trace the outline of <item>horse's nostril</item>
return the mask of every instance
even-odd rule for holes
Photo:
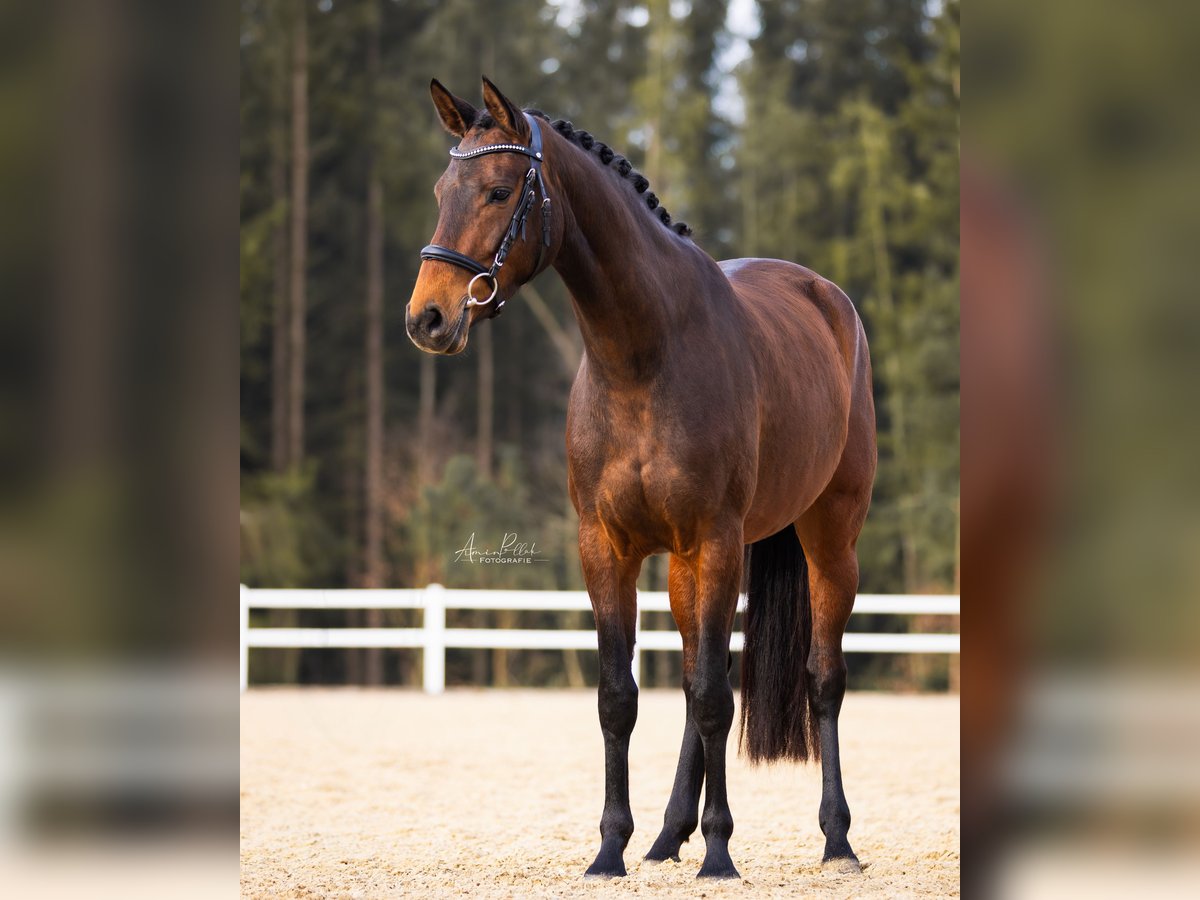
[[[423,315],[424,323],[424,327],[427,333],[434,334],[439,331],[444,322],[444,317],[439,307],[435,304],[430,304],[425,310]]]

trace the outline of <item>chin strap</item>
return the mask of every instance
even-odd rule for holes
[[[492,153],[513,153],[529,156],[532,165],[522,180],[520,198],[489,268],[473,259],[450,248],[434,244],[427,245],[420,252],[420,259],[440,261],[458,266],[474,274],[468,285],[468,306],[484,306],[496,301],[488,318],[498,316],[505,303],[505,298],[498,298],[499,286],[497,276],[519,234],[523,240],[526,235],[526,222],[539,194],[541,198],[542,238],[538,246],[538,258],[531,277],[541,270],[545,250],[550,244],[551,201],[547,193],[541,170],[543,159],[541,130],[535,118],[525,114],[531,129],[531,146],[506,143],[488,145],[467,151],[452,148],[449,152],[452,158],[464,160]],[[486,278],[491,282],[491,294],[485,298],[477,298],[472,291],[476,281]]]

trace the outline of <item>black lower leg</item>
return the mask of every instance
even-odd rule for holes
[[[716,641],[708,654],[703,651],[694,685],[693,718],[702,742],[704,755],[705,801],[701,824],[706,843],[706,854],[698,878],[740,878],[729,854],[728,843],[733,831],[733,820],[728,804],[726,782],[726,746],[734,712],[734,702],[726,668],[727,640],[722,644]]]
[[[702,740],[691,715],[690,685],[685,685],[687,712],[681,750],[672,792],[666,808],[662,830],[645,858],[652,861],[679,860],[680,847],[687,841],[698,825],[698,808],[704,777],[704,753]]]
[[[585,874],[600,877],[624,876],[626,871],[622,855],[633,831],[634,825],[629,802],[628,777],[628,747],[637,714],[637,688],[629,669],[617,667],[615,671],[602,669],[599,693],[599,711],[605,746],[605,802],[600,825],[601,847],[594,861]]]
[[[817,720],[821,749],[822,771],[822,798],[819,813],[819,826],[827,839],[822,862],[847,871],[858,871],[860,866],[848,840],[851,818],[842,783],[838,729],[838,719],[846,685],[846,671],[844,659],[839,658],[820,660],[811,675],[813,687],[813,712]]]

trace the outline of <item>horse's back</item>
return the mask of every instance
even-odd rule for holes
[[[783,260],[762,258],[740,258],[722,261],[718,264],[745,307],[759,319],[779,324],[781,309],[790,305],[800,318],[799,325],[811,324],[811,313],[817,313],[824,321],[851,373],[855,373],[866,352],[865,337],[857,311],[849,298],[836,284],[804,266]]]

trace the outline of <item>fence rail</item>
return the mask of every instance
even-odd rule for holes
[[[435,584],[423,589],[350,590],[253,589],[240,587],[241,690],[247,689],[249,649],[258,648],[410,648],[423,650],[423,682],[426,693],[440,694],[445,688],[445,651],[449,648],[595,650],[597,645],[595,630],[547,629],[446,628],[447,609],[592,612],[586,591],[528,591],[447,589]],[[424,611],[422,628],[250,628],[251,609],[411,609]],[[844,652],[929,653],[960,653],[959,634],[846,632],[843,642]],[[853,614],[936,615],[960,615],[960,598],[956,595],[858,595]],[[638,592],[639,615],[633,665],[634,676],[639,679],[641,651],[682,651],[681,636],[675,631],[641,630],[641,613],[670,611],[667,592]],[[734,632],[730,648],[736,652],[743,648],[743,634]],[[746,607],[744,594],[739,601],[739,609]]]

